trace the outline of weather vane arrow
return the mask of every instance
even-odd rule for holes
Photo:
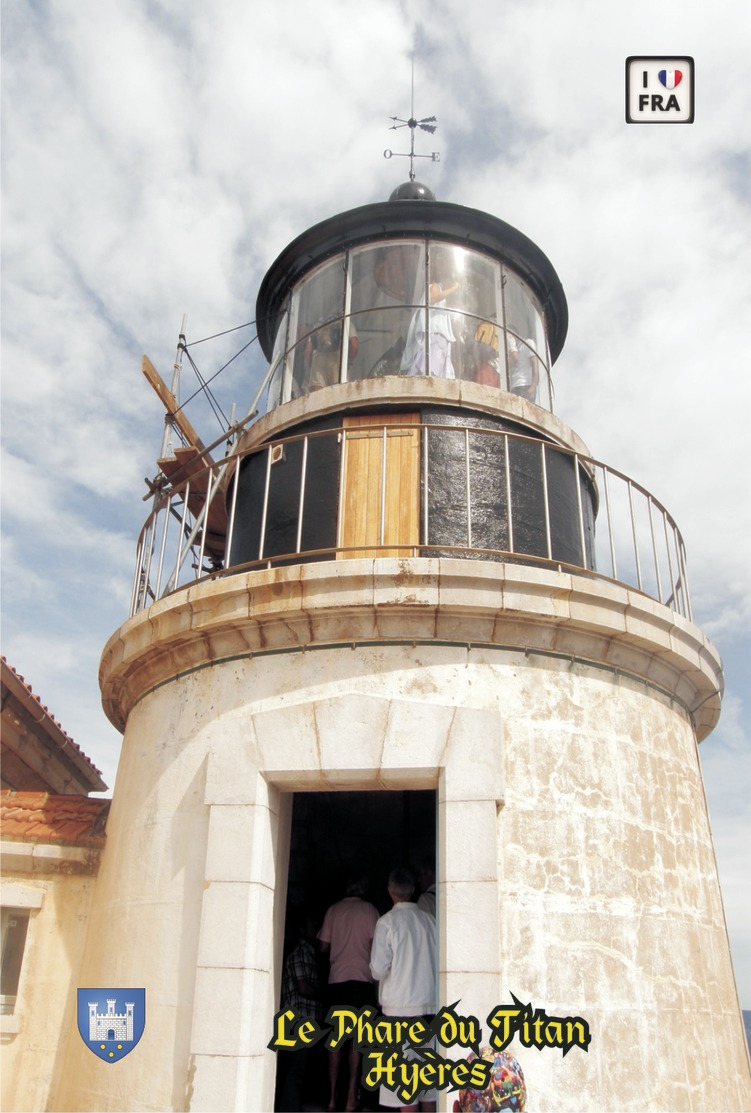
[[[420,119],[415,118],[414,101],[414,55],[412,61],[412,80],[411,113],[409,119],[403,119],[397,116],[388,117],[394,122],[389,130],[397,130],[406,126],[410,128],[410,152],[394,152],[389,149],[384,150],[384,157],[388,159],[395,157],[410,157],[410,168],[409,177],[411,181],[415,180],[414,162],[415,158],[427,158],[434,162],[440,162],[440,152],[433,152],[429,154],[420,154],[415,152],[415,135],[417,128],[433,135],[437,127],[437,120],[435,116],[431,116]]]

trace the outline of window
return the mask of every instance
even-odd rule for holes
[[[2,908],[2,956],[0,986],[0,1015],[12,1015],[15,1007],[29,921],[30,913],[28,909]]]
[[[9,881],[3,884],[2,895],[4,902],[0,918],[1,957],[0,968],[0,1029],[4,1035],[18,1032],[18,1020],[16,1008],[29,926],[32,912],[41,909],[44,897],[44,890],[21,882]]]
[[[460,379],[513,392],[552,410],[547,340],[543,312],[534,293],[523,280],[498,259],[460,245],[427,238],[423,240],[384,240],[346,250],[302,277],[292,289],[288,305],[277,326],[267,400],[268,408],[340,382],[400,375]]]

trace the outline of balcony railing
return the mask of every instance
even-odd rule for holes
[[[603,579],[635,589],[691,619],[683,540],[673,518],[649,492],[626,476],[600,462],[547,441],[502,430],[452,424],[399,424],[394,421],[328,429],[282,438],[202,467],[200,459],[173,472],[171,484],[155,494],[154,504],[139,537],[131,607],[132,615],[160,598],[204,580],[274,566],[351,557],[442,556],[530,564]],[[412,465],[393,447],[390,438],[415,437]],[[364,436],[370,438],[368,472],[356,454]]]

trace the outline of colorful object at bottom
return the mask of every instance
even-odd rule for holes
[[[527,1092],[522,1069],[518,1061],[507,1051],[496,1051],[488,1045],[480,1047],[480,1057],[492,1063],[489,1085],[482,1091],[469,1088],[459,1091],[459,1098],[453,1107],[461,1113],[479,1113],[498,1110],[521,1111],[526,1109]],[[470,1062],[478,1058],[473,1051],[467,1056]]]

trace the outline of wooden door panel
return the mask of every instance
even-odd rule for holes
[[[420,433],[418,414],[369,415],[345,417],[342,512],[340,526],[340,546],[352,550],[339,555],[344,558],[375,556],[411,556],[419,542]],[[383,423],[387,423],[384,437]]]

